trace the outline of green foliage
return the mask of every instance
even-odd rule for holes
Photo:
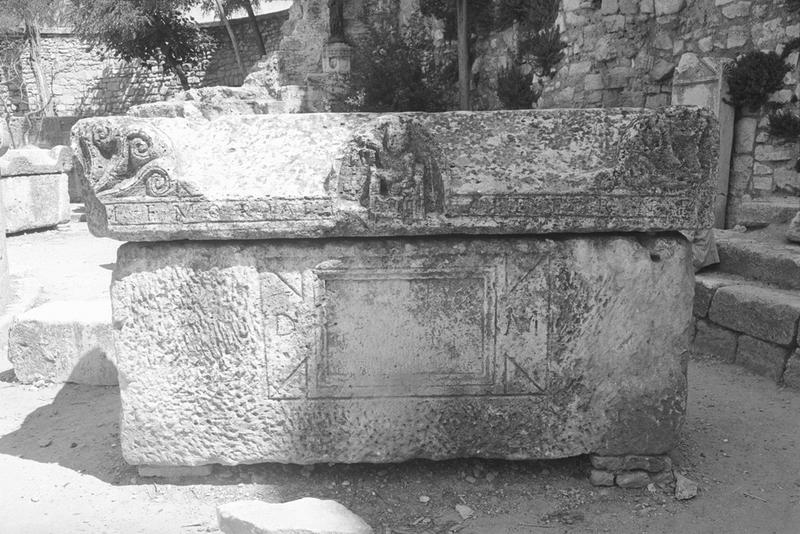
[[[788,109],[777,109],[770,112],[768,116],[768,130],[771,136],[792,140],[797,140],[800,136],[800,116],[796,113]]]
[[[511,27],[515,23],[519,23],[525,31],[537,33],[552,26],[558,14],[559,0],[497,0],[497,5],[495,19],[495,27],[500,30]]]
[[[425,26],[420,23],[411,23],[403,33],[393,26],[374,28],[355,46],[352,61],[351,92],[347,99],[346,109],[383,112],[388,111],[442,111],[452,107],[458,73],[455,55],[451,50],[436,50]]]
[[[533,103],[538,101],[540,94],[532,89],[532,76],[523,74],[518,64],[513,63],[508,67],[500,69],[497,80],[498,85],[497,94],[505,109],[530,109]]]
[[[456,1],[452,0],[420,0],[420,11],[422,15],[436,18],[444,22],[444,36],[446,40],[453,41],[457,39]],[[468,0],[468,16],[469,32],[483,38],[489,35],[494,27],[494,7],[491,0]]]
[[[75,9],[75,29],[80,37],[95,44],[106,52],[127,61],[137,60],[149,67],[152,62],[160,63],[166,71],[171,71],[178,76],[184,88],[189,88],[184,66],[196,66],[202,62],[215,45],[208,33],[201,29],[193,19],[181,13],[179,9],[192,3],[188,1],[146,0],[71,0]]]
[[[781,88],[783,84],[782,79],[792,69],[776,52],[751,51],[740,57],[726,68],[726,76],[729,86],[732,103],[737,107],[748,107],[752,109],[758,108],[767,101],[769,94]]]
[[[542,30],[529,35],[521,40],[519,54],[522,56],[531,56],[535,65],[541,76],[547,76],[551,78],[555,75],[558,64],[564,59],[565,55],[563,51],[567,44],[560,39],[560,32],[558,26],[552,26],[551,28]]]

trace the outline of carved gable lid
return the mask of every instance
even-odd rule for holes
[[[718,140],[711,115],[695,108],[670,108],[659,110],[551,110],[385,114],[299,114],[222,116],[213,120],[177,118],[106,117],[79,121],[73,129],[73,147],[89,191],[86,205],[91,230],[97,235],[127,240],[306,238],[398,235],[491,234],[678,230],[709,225]]]

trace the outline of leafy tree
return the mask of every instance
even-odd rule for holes
[[[24,46],[27,50],[30,64],[37,86],[40,112],[49,115],[53,114],[51,82],[46,74],[41,57],[41,29],[46,25],[53,22],[59,13],[59,0],[0,0],[0,31],[4,34],[5,40],[11,40],[21,35]]]
[[[212,38],[191,18],[180,12],[193,3],[187,0],[70,0],[73,7],[75,32],[83,39],[93,43],[101,49],[127,61],[138,60],[149,67],[154,62],[160,63],[165,71],[175,73],[184,89],[189,88],[185,65],[195,66],[201,63],[214,46]]]
[[[208,12],[215,11],[219,12],[219,8],[218,4],[220,4],[225,13],[232,13],[239,9],[243,9],[246,12],[255,36],[260,55],[266,55],[267,51],[254,10],[254,7],[260,6],[260,0],[201,0],[200,4],[203,9]],[[264,0],[268,2],[273,0]]]

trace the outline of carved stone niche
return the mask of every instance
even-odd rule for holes
[[[325,45],[323,49],[323,73],[334,73],[342,75],[350,74],[351,70],[351,65],[352,47],[346,43],[340,42],[332,42]]]

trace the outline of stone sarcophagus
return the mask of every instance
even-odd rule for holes
[[[685,412],[687,331],[690,322],[693,284],[690,244],[676,231],[710,226],[716,156],[713,120],[703,110],[671,108],[657,111],[575,110],[376,115],[354,114],[237,116],[203,119],[119,117],[81,120],[73,130],[73,145],[90,192],[87,204],[92,232],[132,242],[120,247],[111,290],[122,407],[121,439],[125,458],[132,464],[178,466],[265,462],[375,462],[471,456],[519,459],[564,457],[588,453],[607,455],[660,455],[675,445]]]

